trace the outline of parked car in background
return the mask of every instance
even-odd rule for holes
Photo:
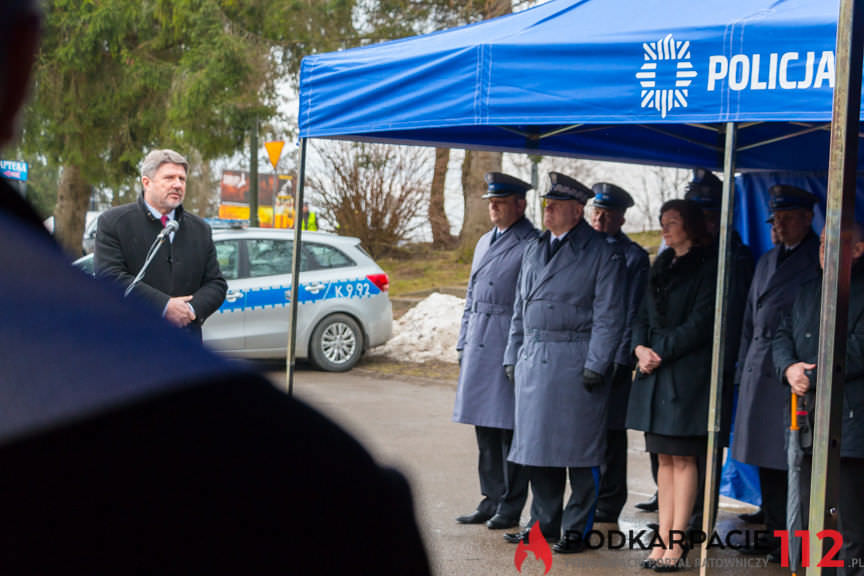
[[[85,228],[82,237],[82,249],[81,254],[85,255],[93,252],[98,218],[102,212],[93,210],[86,212],[85,221]],[[45,227],[52,235],[54,232],[54,217],[50,216],[42,222]]]
[[[329,371],[345,371],[353,367],[367,349],[385,343],[392,334],[392,309],[388,294],[389,280],[386,274],[362,248],[358,239],[317,232],[304,232],[301,253],[301,267],[295,352],[297,358],[307,358],[320,368]],[[293,254],[293,230],[257,228],[213,229],[213,237],[221,270],[229,285],[225,302],[203,325],[204,344],[227,354],[248,358],[284,358],[286,353],[291,290],[291,270]],[[92,253],[76,261],[75,265],[84,270],[92,269]]]

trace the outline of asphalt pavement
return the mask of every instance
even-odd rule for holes
[[[456,382],[412,377],[380,375],[374,371],[359,369],[343,374],[324,373],[301,367],[295,376],[295,394],[332,418],[361,441],[379,462],[400,469],[408,478],[412,486],[417,516],[435,574],[441,576],[518,575],[514,560],[517,547],[503,540],[503,531],[492,531],[481,525],[466,526],[456,523],[455,518],[474,509],[480,497],[476,471],[476,444],[473,427],[451,422]],[[607,545],[575,555],[552,555],[551,575],[617,574],[647,574],[638,564],[647,554],[633,538],[650,522],[656,521],[656,514],[637,511],[633,505],[653,495],[654,486],[640,433],[631,432],[629,438],[629,498],[618,524],[599,524],[594,527],[604,539],[616,530],[625,535],[627,543],[620,549],[611,549]],[[778,576],[789,574],[787,570],[760,557],[749,557],[715,544],[708,557],[708,574],[725,575],[747,573],[762,576]],[[762,527],[745,525],[736,515],[754,508],[722,498],[718,526],[721,543],[733,529],[743,532],[732,537],[733,545]],[[522,565],[521,575],[544,575],[544,563],[529,553]],[[284,372],[270,372],[273,381],[284,384]],[[645,532],[639,541],[649,544],[650,532]],[[691,565],[696,566],[700,555],[691,553]],[[692,566],[683,573],[698,574],[698,568]],[[527,519],[527,506],[522,518],[524,524]],[[622,537],[613,535],[616,545]]]

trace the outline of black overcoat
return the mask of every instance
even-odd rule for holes
[[[652,348],[662,359],[661,365],[650,374],[637,373],[632,386],[628,405],[627,428],[673,436],[692,436],[706,434],[711,362],[711,350],[716,282],[716,260],[708,248],[694,247],[685,255],[674,261],[674,251],[666,250],[659,255],[652,267],[645,296],[633,329],[632,349],[640,345]]]
[[[842,457],[864,458],[864,262],[858,261],[853,268],[850,295],[847,346],[846,376],[842,384],[843,398],[841,452]],[[785,376],[786,368],[797,362],[817,363],[818,355],[822,279],[822,275],[802,286],[790,311],[783,316],[773,341],[773,361],[777,371],[778,379],[788,386]],[[785,422],[788,427],[790,412],[787,408]],[[816,394],[808,393],[809,399],[812,403]],[[790,389],[786,387],[786,398],[790,399]]]
[[[175,218],[180,226],[174,234],[173,242],[166,242],[162,245],[143,278],[133,292],[153,304],[162,313],[170,297],[193,295],[191,303],[197,316],[195,323],[189,327],[191,331],[200,334],[201,324],[220,307],[225,297],[227,285],[220,271],[210,228],[204,220],[185,212],[181,206],[175,210]],[[149,248],[163,226],[149,210],[141,195],[137,202],[113,208],[99,216],[95,246],[95,268],[98,275],[114,278],[126,287],[143,266]]]
[[[743,324],[736,379],[740,386],[731,455],[738,461],[757,466],[785,470],[787,466],[784,425],[785,419],[785,405],[788,389],[781,384],[772,361],[772,341],[782,313],[791,307],[800,287],[805,283],[817,277],[819,273],[818,253],[819,239],[812,231],[778,267],[778,247],[764,254],[759,260],[748,297]]]

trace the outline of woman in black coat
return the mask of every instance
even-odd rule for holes
[[[697,457],[706,451],[708,402],[710,381],[711,351],[716,273],[716,261],[708,244],[702,212],[696,205],[686,200],[670,200],[662,206],[660,219],[666,248],[656,259],[652,267],[646,294],[634,327],[632,343],[638,364],[628,406],[627,427],[645,431],[647,451],[658,454],[659,462],[658,476],[659,534],[666,546],[654,548],[642,566],[660,571],[672,571],[682,567],[688,546],[683,539],[698,491]]]

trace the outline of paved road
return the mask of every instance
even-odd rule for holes
[[[397,467],[409,478],[413,489],[418,518],[436,575],[443,576],[518,575],[514,565],[515,546],[504,542],[501,531],[491,531],[483,526],[463,526],[455,523],[455,516],[472,511],[479,498],[476,476],[476,446],[472,427],[450,422],[456,383],[405,377],[383,377],[368,370],[356,370],[347,374],[329,374],[301,368],[295,379],[295,394],[331,417],[361,440],[380,462]],[[648,552],[629,549],[618,550],[601,549],[570,556],[554,555],[550,575],[609,574],[646,574],[637,564]],[[633,504],[649,497],[653,490],[647,456],[643,453],[641,435],[630,433],[630,497],[619,526],[621,532],[638,531],[656,516],[636,511]],[[763,576],[781,576],[789,573],[773,563],[765,565],[763,560],[743,557],[730,549],[712,553],[713,568],[708,574],[728,575],[746,572]],[[739,512],[751,510],[729,501],[721,504],[719,529],[722,535],[733,529],[747,529],[736,517]],[[530,554],[523,566],[522,575],[544,574],[544,566]],[[603,524],[595,527],[605,534],[616,526]],[[271,373],[276,382],[284,382],[284,373]],[[685,573],[697,574],[696,568]]]

